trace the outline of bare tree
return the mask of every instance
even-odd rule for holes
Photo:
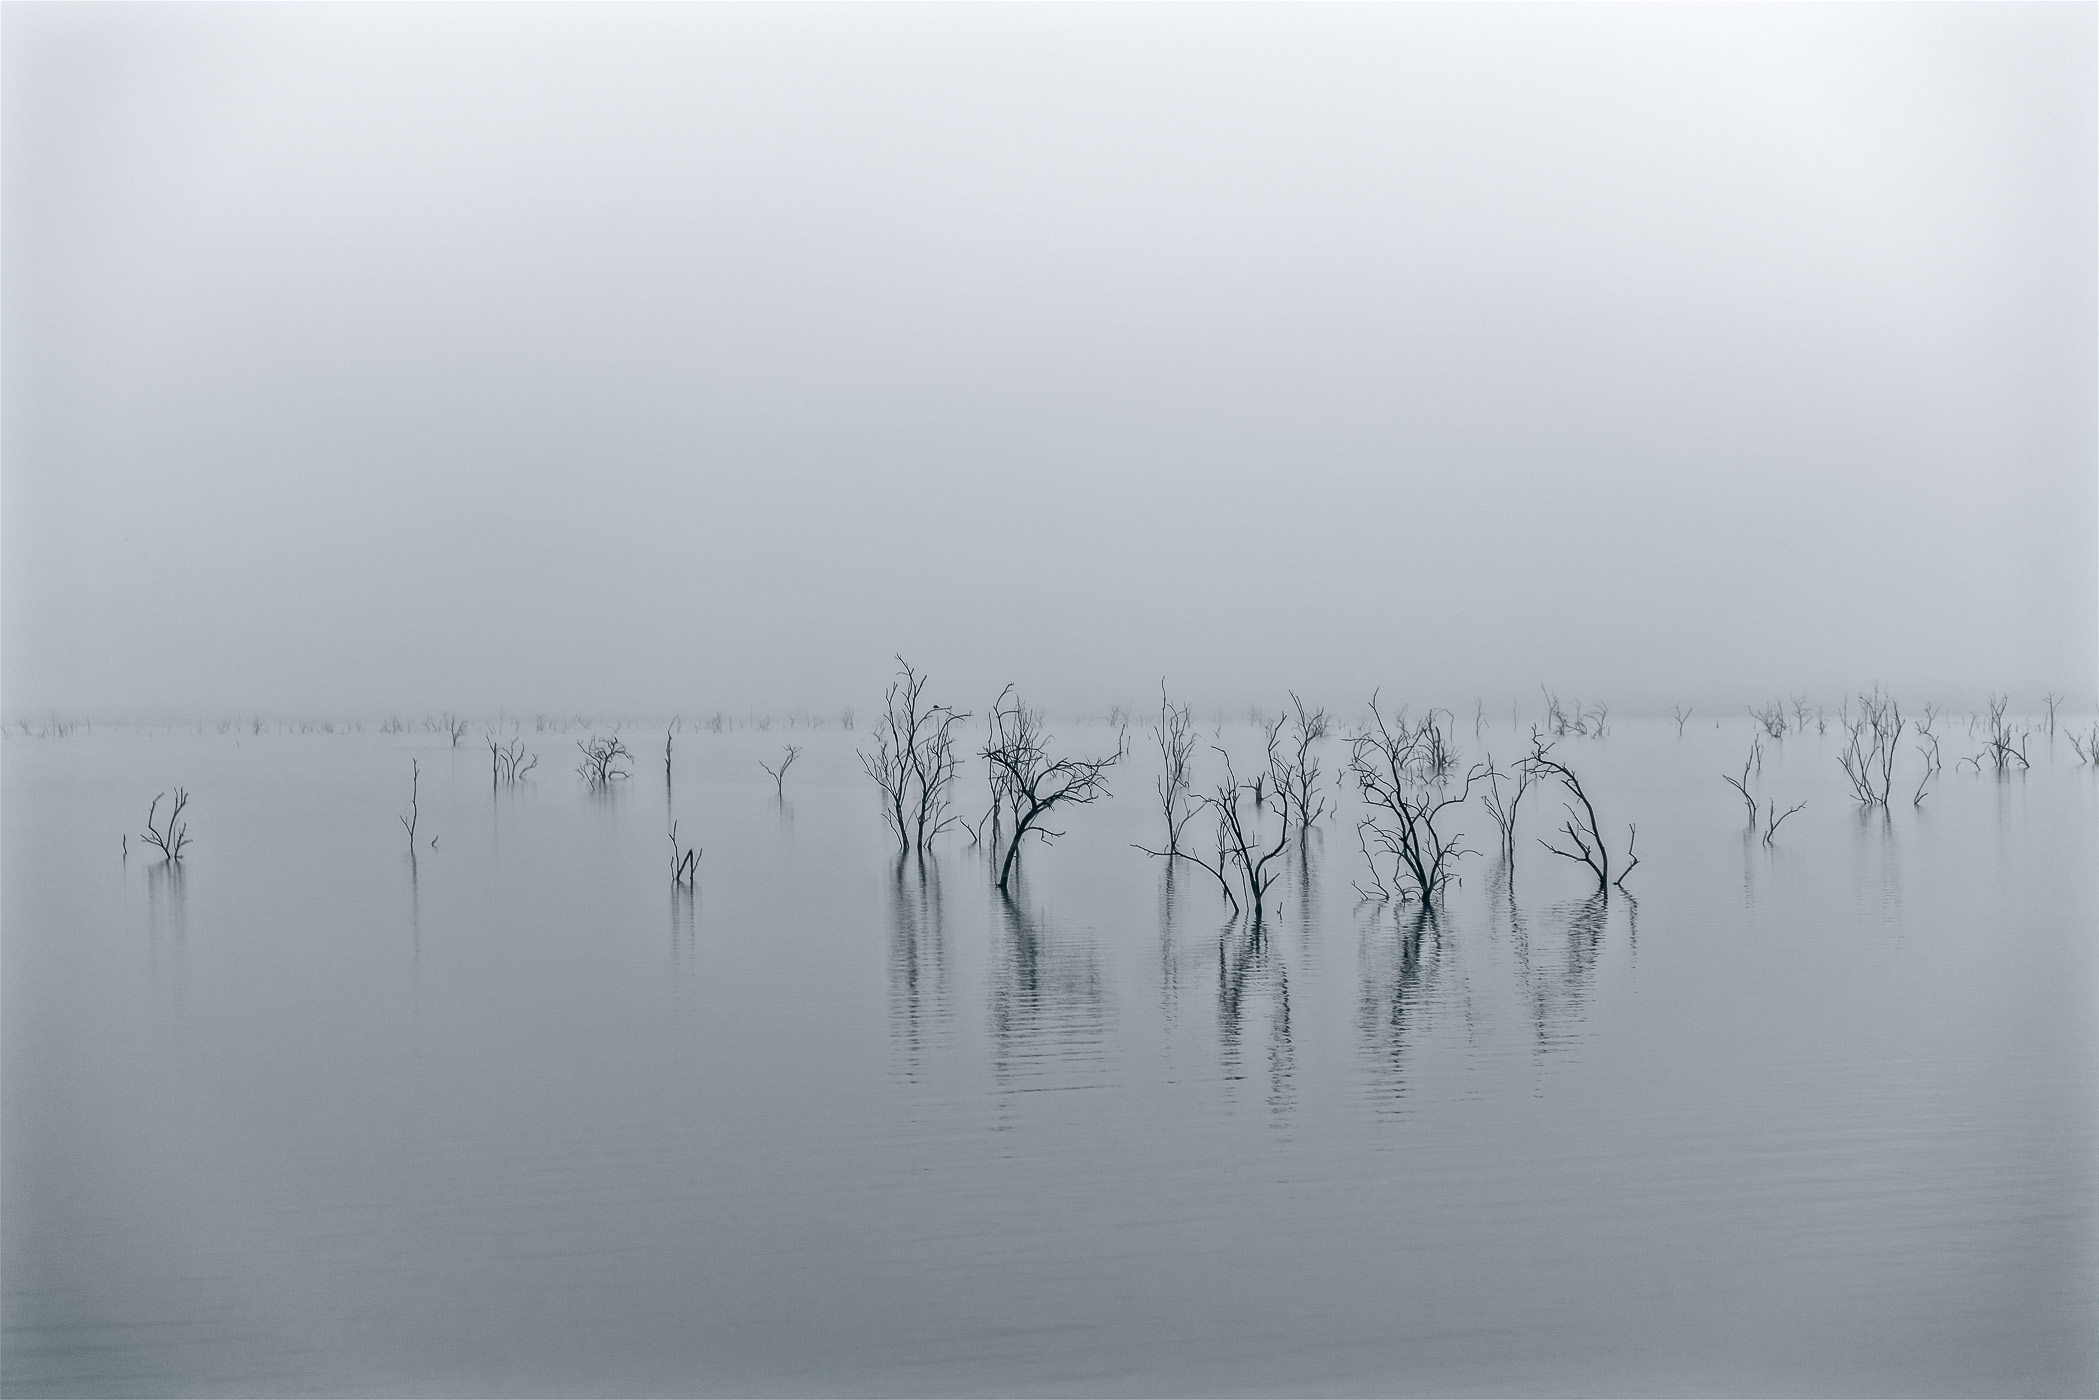
[[[1162,678],[1160,715],[1154,726],[1154,738],[1160,750],[1162,769],[1156,785],[1167,827],[1167,851],[1168,856],[1179,853],[1182,831],[1195,812],[1191,792],[1192,777],[1191,760],[1195,742],[1190,711],[1186,704],[1175,706],[1169,698]]]
[[[448,734],[451,747],[457,748],[470,726],[465,719],[447,711],[442,718],[442,729]]]
[[[536,767],[537,757],[526,752],[520,738],[514,737],[507,743],[499,743],[493,735],[483,735],[490,750],[492,761],[492,788],[501,785],[513,785]]]
[[[1550,756],[1550,745],[1537,744],[1525,761],[1541,774],[1556,777],[1573,800],[1562,804],[1568,816],[1561,828],[1575,848],[1572,852],[1541,838],[1539,843],[1556,855],[1585,865],[1598,880],[1597,892],[1604,895],[1613,884],[1623,890],[1623,882],[1639,862],[1634,850],[1637,832],[1636,826],[1629,824],[1627,864],[1614,881],[1610,874],[1610,859],[1607,845],[1601,836],[1593,806],[1574,771]]]
[[[784,779],[789,768],[802,751],[800,747],[792,745],[786,745],[783,757],[776,768],[760,759],[760,766],[776,781],[776,796],[784,798]]]
[[[1271,720],[1256,713],[1254,721],[1263,733],[1265,752],[1265,764],[1245,786],[1257,811],[1264,808],[1269,786],[1281,766],[1279,747],[1281,733],[1288,721],[1287,715],[1280,713]]]
[[[1767,805],[1767,824],[1762,836],[1762,844],[1768,847],[1773,844],[1778,827],[1785,819],[1805,808],[1806,802],[1800,802],[1780,813],[1775,801]]]
[[[1913,807],[1919,806],[1928,794],[1927,783],[1941,771],[1941,757],[1939,741],[1934,731],[1937,714],[1935,706],[1927,704],[1923,711],[1923,719],[1911,720],[1911,726],[1918,738],[1917,747],[1924,764],[1912,801]]]
[[[616,732],[606,737],[592,735],[577,744],[584,757],[577,770],[593,790],[608,790],[614,783],[632,776],[627,764],[632,761],[632,755]]]
[[[2081,735],[2075,731],[2069,731],[2069,738],[2080,765],[2099,764],[2099,723],[2095,723],[2088,733]]]
[[[164,823],[156,823],[158,803],[168,795],[164,792],[156,795],[149,807],[147,829],[141,838],[161,851],[164,862],[172,864],[180,861],[190,840],[182,814],[189,800],[185,789],[176,788],[170,812]]]
[[[1229,752],[1220,746],[1213,746],[1225,765],[1225,778],[1213,793],[1195,798],[1193,811],[1209,811],[1216,819],[1214,862],[1185,847],[1156,850],[1138,845],[1138,849],[1153,857],[1188,861],[1212,876],[1236,917],[1250,906],[1253,926],[1258,927],[1263,923],[1266,894],[1282,871],[1274,863],[1288,842],[1291,829],[1289,805],[1279,803],[1280,830],[1272,846],[1265,843],[1257,823],[1248,823],[1242,800],[1252,796],[1251,785],[1238,779]]]
[[[903,851],[924,851],[929,841],[961,819],[950,812],[957,761],[953,745],[953,729],[969,715],[924,701],[925,678],[899,656],[900,673],[885,693],[885,710],[875,725],[875,749],[860,752],[863,769],[878,783],[883,795],[883,816]]]
[[[674,886],[690,890],[696,883],[697,863],[703,853],[700,849],[688,846],[681,848],[678,836],[678,824],[673,820],[668,833],[671,851],[671,870]]]
[[[1782,739],[1787,734],[1787,722],[1784,701],[1774,700],[1763,706],[1750,706],[1749,712],[1768,737]]]
[[[1723,773],[1723,780],[1735,788],[1747,804],[1747,825],[1753,830],[1757,823],[1758,803],[1746,787],[1753,767],[1759,765],[1761,740],[1753,738],[1751,753],[1746,758],[1740,779]]]
[[[406,831],[410,856],[415,856],[416,829],[419,817],[419,761],[412,759],[411,805],[409,813],[398,817]]]
[[[1501,774],[1489,753],[1487,757],[1485,778],[1488,788],[1482,802],[1499,830],[1501,849],[1505,860],[1512,869],[1515,850],[1515,826],[1522,799],[1533,784],[1535,774],[1527,763],[1518,762],[1512,774]],[[1505,798],[1500,787],[1505,777],[1514,783],[1514,791]],[[1535,749],[1540,741],[1535,725],[1532,731],[1532,744]]]
[[[1541,686],[1547,704],[1547,727],[1556,738],[1564,737],[1571,732],[1586,733],[1586,727],[1580,719],[1580,711],[1578,702],[1572,714],[1562,705],[1557,694],[1547,687]]]
[[[2010,771],[2014,765],[2023,770],[2030,767],[2024,750],[2031,731],[2023,727],[2015,729],[2006,719],[2008,695],[1991,694],[1988,700],[1987,730],[1984,749],[1975,756],[1960,761],[1969,763],[1979,771],[1982,763],[1987,760],[2000,776]],[[1971,734],[1974,726],[1971,720]]]
[[[2057,709],[2065,697],[2061,694],[2050,691],[2044,693],[2042,698],[2046,711],[2046,732],[2052,738],[2056,731],[2056,719]]]
[[[1321,767],[1313,746],[1329,734],[1330,721],[1326,709],[1310,710],[1294,691],[1289,694],[1295,714],[1288,755],[1278,756],[1271,743],[1270,766],[1273,787],[1287,819],[1294,821],[1300,841],[1307,839],[1314,825],[1329,810],[1326,798],[1320,790]]]
[[[1808,696],[1805,692],[1792,697],[1791,702],[1794,718],[1794,733],[1804,733],[1809,710]]]
[[[1098,759],[1051,758],[1039,713],[1024,706],[1009,684],[996,700],[991,715],[991,733],[982,754],[1004,786],[1002,796],[1009,805],[1014,823],[1000,863],[998,889],[1006,894],[1024,839],[1032,833],[1047,841],[1063,834],[1041,824],[1056,808],[1091,804],[1108,795],[1107,771],[1126,754],[1120,744],[1114,754]]]
[[[1672,708],[1672,714],[1677,726],[1679,738],[1683,736],[1686,722],[1693,712],[1691,708],[1679,705]]]
[[[1273,846],[1264,846],[1257,826],[1248,826],[1238,799],[1242,793],[1255,797],[1254,784],[1238,781],[1229,754],[1221,748],[1217,750],[1225,765],[1225,780],[1205,804],[1217,816],[1218,873],[1222,882],[1227,871],[1236,877],[1250,909],[1252,924],[1258,928],[1263,922],[1265,896],[1282,871],[1273,864],[1288,842],[1291,828],[1289,806],[1279,803],[1280,828]],[[1241,905],[1237,898],[1231,900],[1236,914]],[[1253,810],[1263,810],[1257,796]]]
[[[1905,724],[1898,704],[1877,687],[1871,692],[1858,694],[1859,713],[1846,724],[1846,743],[1839,760],[1856,800],[1863,805],[1886,806],[1892,789],[1892,772],[1897,756],[1897,745]]]
[[[1446,810],[1462,804],[1487,770],[1475,765],[1454,795],[1448,790],[1448,773],[1455,755],[1442,731],[1437,711],[1432,710],[1418,723],[1409,723],[1403,707],[1389,723],[1372,695],[1370,727],[1352,736],[1349,772],[1370,811],[1358,824],[1359,842],[1368,861],[1374,888],[1361,893],[1376,899],[1433,901],[1453,878],[1454,863],[1469,852],[1457,844],[1460,833],[1445,834],[1437,824]]]

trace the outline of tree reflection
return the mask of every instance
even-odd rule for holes
[[[1363,964],[1359,1025],[1370,1070],[1390,1098],[1400,1098],[1408,1091],[1406,1064],[1411,1046],[1428,1028],[1441,974],[1443,946],[1439,915],[1434,906],[1415,902],[1400,907],[1389,932],[1381,919],[1372,918],[1365,928],[1359,954]]]
[[[903,1077],[917,1081],[924,1073],[929,1043],[946,1037],[953,1020],[952,975],[939,870],[936,860],[898,857],[891,878],[890,1002],[892,1042]]]
[[[1268,1064],[1271,1107],[1280,1114],[1293,1107],[1292,1080],[1294,1057],[1291,1035],[1288,971],[1275,950],[1273,934],[1267,926],[1233,919],[1219,933],[1217,970],[1221,1054],[1228,1082],[1245,1078],[1240,1049],[1249,1021],[1266,1014],[1268,1025]]]
[[[992,983],[990,1022],[994,1078],[1001,1090],[1081,1087],[1099,1080],[1109,1053],[1104,983],[1094,948],[1049,935],[1040,916],[1024,908],[1019,894],[997,896],[998,919]]]

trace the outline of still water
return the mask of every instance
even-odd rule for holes
[[[593,798],[571,771],[580,733],[522,731],[541,767],[513,790],[493,790],[479,735],[102,732],[6,739],[0,1059],[0,1379],[9,1395],[572,1394],[2089,1394],[2099,1391],[2099,776],[2041,738],[2015,779],[1952,768],[1976,744],[1944,727],[1947,770],[1922,806],[1866,815],[1846,800],[1834,736],[1767,741],[1761,793],[1810,804],[1765,848],[1719,774],[1740,770],[1749,726],[1693,718],[1563,742],[1612,829],[1637,821],[1641,867],[1606,901],[1536,843],[1558,803],[1532,795],[1513,873],[1476,804],[1457,821],[1478,850],[1435,922],[1366,903],[1349,810],[1295,855],[1262,935],[1229,925],[1216,892],[1130,848],[1160,836],[1141,731],[1108,803],[1072,813],[1005,901],[966,836],[900,868],[845,731],[681,732],[667,791],[658,730],[620,792]],[[176,874],[139,849],[148,800],[186,785],[194,845]],[[668,820],[704,849],[696,898],[670,889]],[[1467,749],[1519,751],[1512,729],[1464,721]],[[421,762],[419,855],[404,842],[411,759]],[[757,762],[802,744],[781,799]],[[1104,727],[1060,725],[1070,749],[1112,749]]]

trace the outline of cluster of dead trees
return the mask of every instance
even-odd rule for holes
[[[1265,741],[1265,766],[1248,779],[1240,778],[1231,755],[1220,745],[1211,746],[1223,764],[1223,779],[1208,792],[1196,792],[1193,760],[1195,741],[1188,705],[1175,705],[1162,687],[1161,708],[1152,730],[1163,768],[1157,786],[1168,833],[1165,848],[1136,847],[1157,859],[1186,861],[1209,875],[1236,916],[1248,911],[1256,928],[1262,924],[1267,896],[1283,869],[1277,863],[1294,836],[1300,840],[1329,809],[1321,784],[1321,765],[1313,746],[1329,733],[1330,718],[1324,709],[1311,709],[1292,692],[1293,713],[1257,718]],[[1212,840],[1198,848],[1186,830],[1199,814],[1213,818]],[[1264,814],[1275,816],[1273,839],[1261,831]]]
[[[1526,793],[1545,782],[1564,793],[1565,819],[1544,848],[1590,871],[1600,891],[1620,887],[1638,861],[1630,828],[1624,859],[1615,860],[1582,781],[1535,728],[1530,752],[1505,774],[1491,763],[1463,765],[1448,710],[1432,710],[1415,720],[1403,709],[1388,714],[1372,696],[1369,723],[1348,737],[1346,766],[1330,790],[1318,746],[1333,733],[1331,716],[1292,693],[1290,710],[1257,719],[1264,745],[1263,762],[1247,774],[1223,744],[1212,744],[1218,778],[1207,786],[1197,779],[1197,733],[1189,706],[1175,703],[1162,687],[1159,710],[1150,728],[1160,763],[1155,789],[1166,833],[1162,847],[1137,846],[1151,857],[1190,864],[1209,878],[1235,916],[1263,923],[1292,841],[1302,843],[1334,809],[1338,787],[1352,784],[1365,809],[1356,831],[1369,874],[1358,889],[1367,899],[1432,903],[1455,881],[1457,864],[1470,853],[1452,820],[1483,784],[1505,858],[1514,862],[1517,812]],[[1029,837],[1046,843],[1064,833],[1051,824],[1061,813],[1108,797],[1110,771],[1129,753],[1127,714],[1117,713],[1117,748],[1097,758],[1058,754],[1042,719],[1009,685],[991,704],[981,750],[989,804],[973,823],[958,812],[959,738],[971,714],[927,699],[925,675],[901,657],[861,764],[880,789],[883,815],[901,857],[924,854],[940,832],[959,826],[991,853],[999,891],[1008,894]],[[1548,705],[1572,733],[1605,733],[1607,708],[1568,711],[1548,692]]]
[[[990,804],[978,820],[968,823],[956,806],[961,759],[957,740],[970,713],[930,702],[925,695],[926,677],[899,655],[899,672],[885,693],[883,711],[872,727],[873,747],[860,752],[862,767],[880,788],[884,820],[902,855],[923,855],[940,832],[959,826],[994,852],[1000,893],[1009,893],[1024,845],[1030,835],[1045,843],[1063,834],[1049,824],[1061,811],[1092,804],[1109,795],[1108,773],[1127,753],[1122,743],[1106,757],[1084,758],[1055,754],[1040,711],[1026,705],[1009,684],[996,698],[987,717],[987,738],[978,755],[985,762]]]

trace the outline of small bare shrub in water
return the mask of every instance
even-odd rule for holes
[[[584,757],[577,770],[592,790],[607,790],[615,783],[631,776],[632,755],[615,731],[610,737],[593,735],[577,743]]]
[[[157,794],[150,804],[146,832],[142,834],[142,839],[159,850],[165,862],[172,864],[180,861],[190,840],[182,814],[189,800],[185,789],[176,788],[168,816],[161,822],[156,821],[157,808],[167,793]]]

